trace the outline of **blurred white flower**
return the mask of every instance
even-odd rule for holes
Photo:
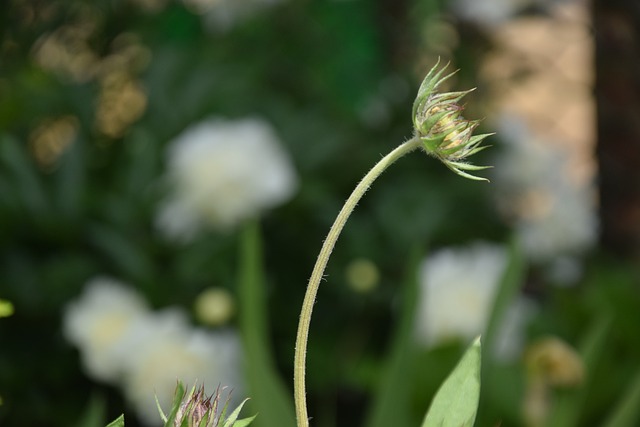
[[[467,247],[443,249],[429,256],[423,263],[419,275],[421,293],[418,301],[416,321],[416,338],[423,346],[430,347],[449,340],[460,339],[470,340],[483,332],[487,325],[494,299],[507,264],[507,251],[501,246],[478,242]]]
[[[589,184],[574,182],[568,172],[568,158],[564,151],[534,138],[521,121],[514,117],[505,117],[500,122],[499,131],[506,143],[505,148],[495,161],[496,200],[500,209],[513,223],[520,242],[529,259],[535,262],[551,262],[582,254],[596,243],[598,235],[598,223],[594,191]]]
[[[81,296],[66,307],[63,317],[63,332],[66,339],[78,347],[83,365],[88,375],[96,379],[111,383],[119,380],[123,373],[122,365],[119,356],[123,344],[134,325],[141,319],[148,315],[148,309],[144,301],[137,293],[115,280],[103,277],[99,277],[89,281],[84,292]]]
[[[224,32],[229,30],[237,23],[257,13],[262,9],[279,3],[283,0],[183,0],[186,6],[193,12],[202,15],[206,27],[213,32]]]
[[[218,386],[229,387],[238,399],[241,395],[241,353],[239,337],[233,331],[214,332],[191,328],[187,321],[186,313],[177,309],[173,309],[160,312],[139,323],[131,335],[126,358],[122,357],[126,374],[123,380],[122,386],[128,400],[133,404],[140,420],[147,425],[156,425],[160,422],[155,396],[163,409],[170,407],[177,381],[192,385],[196,383],[203,385],[207,394],[213,394]]]
[[[585,189],[571,188],[567,185],[559,185],[553,188],[548,188],[546,194],[549,199],[548,209],[540,217],[532,218],[520,218],[516,223],[516,232],[525,251],[533,260],[546,261],[565,254],[580,254],[595,244],[597,237],[598,223],[593,198]]]
[[[207,394],[212,394],[218,386],[231,388],[236,399],[240,399],[242,391],[241,368],[242,361],[239,336],[233,331],[213,332],[192,328],[185,310],[177,308],[166,309],[158,312],[151,312],[139,295],[115,280],[104,278],[96,278],[89,282],[83,295],[69,304],[64,314],[63,325],[65,337],[79,348],[82,361],[89,376],[121,387],[129,401],[133,404],[140,419],[145,425],[157,425],[160,420],[155,395],[163,408],[169,409],[178,379],[188,385],[202,384]]]
[[[169,198],[162,207],[157,218],[157,225],[167,236],[176,240],[187,241],[203,228],[208,226],[220,229],[229,229],[245,219],[259,214],[262,210],[277,206],[292,197],[297,187],[297,176],[289,157],[282,147],[272,127],[265,121],[258,119],[248,119],[233,121],[210,119],[187,129],[172,142],[168,151],[168,179],[172,192]]]
[[[560,149],[546,143],[533,135],[527,126],[523,118],[514,114],[504,114],[497,121],[497,131],[505,144],[495,160],[498,167],[494,168],[494,178],[499,181],[500,191],[507,192],[509,196],[515,196],[524,188],[534,188],[555,185],[563,177],[563,169],[567,162],[567,154]]]

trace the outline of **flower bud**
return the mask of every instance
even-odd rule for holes
[[[467,120],[462,115],[463,107],[457,104],[462,98],[473,90],[440,93],[436,90],[441,84],[452,76],[455,72],[442,77],[446,66],[437,71],[439,60],[422,82],[413,106],[413,119],[415,136],[422,141],[423,149],[429,154],[437,158],[458,175],[475,180],[488,180],[484,178],[475,176],[463,171],[473,171],[485,169],[490,166],[475,166],[463,161],[468,157],[486,148],[479,143],[491,134],[471,135],[480,122]]]
[[[177,412],[174,422],[174,427],[181,427],[186,424],[189,427],[210,427],[217,426],[219,417],[217,412],[219,403],[220,395],[219,389],[211,396],[206,396],[204,390],[204,386],[197,388],[193,387],[190,393],[181,403]]]
[[[178,381],[174,398],[173,406],[170,415],[166,416],[158,404],[158,408],[165,427],[217,427],[238,425],[248,426],[253,420],[255,416],[239,420],[237,418],[244,405],[248,399],[246,399],[229,414],[226,414],[230,399],[230,393],[226,396],[226,401],[221,406],[221,394],[224,388],[218,387],[212,395],[206,395],[204,386],[195,387],[195,384],[187,394],[182,382]]]

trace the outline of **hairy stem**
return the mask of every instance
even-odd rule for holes
[[[309,330],[313,308],[319,286],[325,269],[336,242],[348,218],[361,198],[381,173],[402,156],[420,147],[421,142],[417,137],[403,143],[379,161],[362,179],[348,198],[333,224],[324,242],[309,280],[301,311],[296,341],[294,364],[294,393],[297,422],[298,427],[308,427],[309,425],[306,403],[305,381],[306,355]]]

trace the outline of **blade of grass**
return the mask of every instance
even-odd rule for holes
[[[638,425],[638,420],[640,417],[640,371],[638,371],[623,397],[615,408],[607,421],[603,425],[603,427],[632,427]]]
[[[408,386],[412,377],[411,366],[412,335],[415,310],[418,293],[417,276],[418,266],[424,250],[417,248],[412,251],[405,276],[402,315],[397,326],[386,368],[376,394],[366,423],[367,427],[386,427],[390,426],[399,427],[411,426],[410,411],[410,391]]]
[[[75,424],[76,427],[102,427],[105,425],[106,415],[106,402],[104,396],[95,393],[90,399],[80,419]]]
[[[506,312],[520,289],[522,285],[526,268],[525,261],[516,241],[513,238],[509,246],[509,262],[501,279],[501,283],[494,299],[492,309],[486,331],[482,336],[485,357],[483,367],[483,372],[485,375],[489,374],[491,364],[493,360],[491,353],[495,348],[495,342],[498,331],[503,321]]]
[[[174,395],[171,410],[166,420],[164,420],[166,426],[173,426],[182,402],[187,392],[182,382],[178,380]],[[156,396],[156,403],[159,409],[161,409],[158,401]],[[164,413],[159,411],[160,415]]]
[[[262,245],[259,224],[253,221],[245,225],[241,233],[239,278],[240,326],[243,341],[245,374],[248,385],[248,394],[251,399],[249,405],[259,414],[253,424],[257,427],[292,427],[296,425],[292,399],[277,371],[269,341],[267,303],[263,265]]]
[[[506,314],[523,284],[527,266],[526,262],[516,240],[511,238],[508,248],[508,264],[503,274],[493,302],[488,324],[482,338],[483,342],[483,352],[482,379],[485,387],[481,396],[478,418],[483,421],[486,417],[492,418],[494,416],[488,414],[494,407],[485,403],[496,398],[495,393],[498,375],[496,368],[496,342]]]
[[[125,427],[125,424],[124,415],[120,415],[117,419],[107,425],[106,427]]]

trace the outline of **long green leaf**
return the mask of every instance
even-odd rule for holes
[[[162,418],[165,423],[165,427],[173,426],[179,410],[183,400],[187,392],[182,382],[178,381],[174,394],[171,410],[167,418],[168,419],[164,419],[165,416],[156,397],[156,403]]]
[[[296,427],[292,398],[278,374],[269,343],[267,305],[267,299],[262,262],[262,246],[258,222],[250,222],[243,228],[241,237],[239,282],[240,322],[245,355],[244,359],[245,373],[251,400],[248,405],[259,414],[254,424],[258,427]]]
[[[410,390],[408,385],[412,376],[410,364],[412,345],[412,333],[418,289],[417,270],[423,251],[415,249],[410,258],[405,278],[402,313],[402,317],[399,322],[381,384],[378,387],[366,425],[370,427],[398,427],[411,426],[410,411]]]
[[[232,427],[245,427],[249,425],[256,419],[257,415],[255,415],[253,416],[235,421]]]
[[[246,399],[237,406],[232,412],[224,422],[223,427],[232,427],[234,426],[241,411],[243,407],[248,400],[249,399]]]
[[[485,355],[489,355],[495,348],[495,340],[500,326],[509,307],[522,285],[524,280],[525,268],[526,267],[523,255],[515,239],[512,239],[509,248],[509,262],[501,280],[500,286],[493,302],[489,321],[486,330],[483,335],[483,344]],[[488,372],[487,367],[491,364],[493,357],[485,357],[483,368],[486,375]]]
[[[637,426],[640,415],[640,371],[638,371],[625,394],[611,414],[608,420],[604,423],[603,427],[630,427]]]
[[[120,415],[117,419],[107,425],[106,427],[125,427],[124,416],[125,415]]]
[[[494,298],[488,323],[482,337],[483,347],[482,379],[485,387],[481,396],[481,402],[479,406],[479,419],[484,420],[487,413],[491,412],[495,405],[487,405],[483,403],[498,399],[504,403],[504,399],[502,395],[503,388],[494,386],[498,384],[495,379],[499,376],[496,355],[496,341],[500,332],[500,328],[504,325],[505,316],[523,284],[527,266],[522,252],[515,238],[510,240],[508,256],[508,264],[502,276],[498,289]],[[494,419],[500,415],[492,414],[488,416]],[[513,393],[512,389],[509,393]]]
[[[77,427],[100,427],[104,426],[106,418],[106,403],[105,398],[101,395],[93,395],[90,399],[81,417],[75,425]]]
[[[481,347],[479,336],[467,350],[456,367],[440,388],[434,398],[430,408],[425,417],[422,427],[472,427],[477,413],[480,393]]]

